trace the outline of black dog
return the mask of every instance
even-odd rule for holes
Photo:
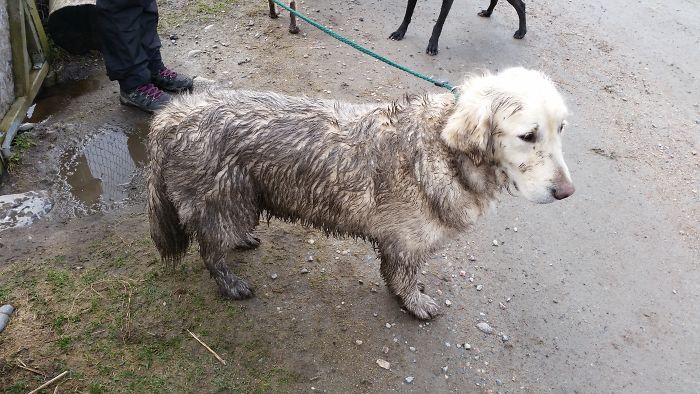
[[[439,16],[434,28],[425,53],[435,56],[438,52],[438,41],[446,18],[452,6],[453,0],[443,0]],[[408,0],[406,13],[401,24],[397,30],[391,34],[389,38],[393,40],[399,40],[403,39],[411,19],[417,0]],[[519,18],[519,28],[515,33],[513,37],[517,39],[521,39],[525,36],[526,32],[525,5],[522,0],[507,0],[515,9]],[[490,17],[494,8],[499,0],[490,0],[489,8],[478,13],[479,16],[486,17]]]

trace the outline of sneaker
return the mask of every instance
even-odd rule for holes
[[[120,91],[120,102],[124,105],[132,106],[147,112],[152,113],[163,108],[167,104],[171,101],[171,96],[158,88],[151,83],[140,85],[134,89],[129,91]]]
[[[183,74],[179,74],[176,72],[167,68],[162,68],[160,71],[151,75],[151,80],[153,84],[162,89],[165,90],[179,93],[185,91],[192,91],[193,85],[193,79],[189,76]]]

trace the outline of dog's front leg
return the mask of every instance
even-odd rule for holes
[[[403,20],[401,24],[397,30],[392,33],[389,38],[393,40],[402,40],[404,37],[411,20],[417,1],[418,0],[408,0],[406,12]]]
[[[453,0],[443,0],[440,13],[437,21],[433,29],[433,31],[426,50],[426,53],[432,56],[437,55],[438,51],[438,42],[444,23],[453,3]]]
[[[507,0],[515,9],[518,15],[519,19],[519,29],[514,33],[513,37],[517,39],[522,39],[525,35],[527,31],[526,26],[526,20],[525,3],[521,0]]]
[[[439,314],[439,307],[435,300],[420,291],[417,276],[418,271],[424,260],[423,256],[403,251],[398,251],[393,246],[383,247],[380,246],[380,252],[381,264],[380,271],[382,276],[390,290],[401,299],[404,307],[417,318],[425,320],[431,319]]]

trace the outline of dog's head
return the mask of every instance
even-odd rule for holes
[[[561,134],[566,122],[567,109],[562,98],[549,78],[540,72],[521,68],[509,68],[498,74],[474,77],[466,81],[460,88],[455,110],[449,117],[441,134],[443,141],[452,148],[467,154],[476,166],[486,164],[495,166],[501,175],[505,175],[506,186],[517,190],[528,200],[538,203],[547,203],[565,198],[574,193],[574,187],[562,155]]]

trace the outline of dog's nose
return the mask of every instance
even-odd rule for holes
[[[552,194],[557,200],[561,200],[566,198],[572,195],[575,191],[574,185],[570,182],[564,182],[556,185],[552,190]]]

